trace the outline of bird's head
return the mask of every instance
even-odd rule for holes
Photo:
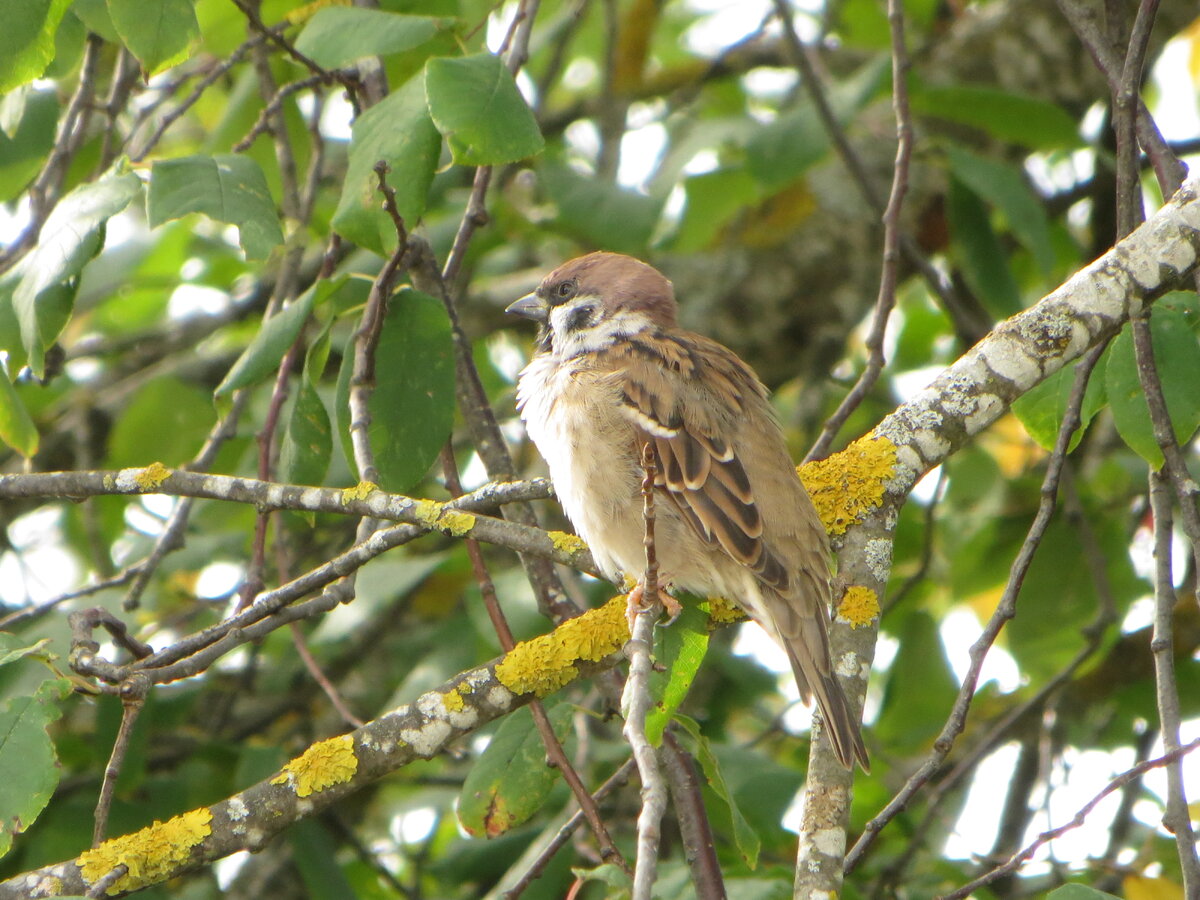
[[[539,346],[541,350],[566,358],[604,349],[621,337],[652,329],[675,327],[677,307],[671,282],[651,266],[626,255],[604,252],[595,252],[566,262],[546,276],[536,290],[511,304],[506,311],[538,322],[541,326]]]

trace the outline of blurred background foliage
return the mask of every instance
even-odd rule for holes
[[[495,59],[518,5],[487,0],[386,0],[358,5],[290,0],[0,0],[0,267],[2,466],[7,473],[190,463],[232,407],[241,415],[207,462],[212,472],[255,476],[264,425],[279,417],[268,454],[278,481],[352,486],[346,408],[353,335],[372,279],[396,242],[371,166],[385,158],[405,223],[448,259],[480,164],[495,166],[486,206],[452,287],[485,389],[524,474],[544,471],[513,416],[513,383],[533,336],[501,313],[561,260],[596,247],[642,255],[674,280],[685,324],[724,341],[762,373],[799,459],[863,367],[865,326],[880,279],[881,213],[895,152],[887,17],[877,0],[798,1],[788,10],[841,134],[823,123],[772,3],[711,0],[542,0],[529,33],[529,61],[513,83]],[[847,883],[845,897],[926,897],[964,882],[1071,815],[1118,772],[1158,752],[1149,634],[1151,584],[1145,471],[1157,459],[1126,336],[1096,371],[1058,512],[992,658],[952,765],[887,828]],[[908,241],[883,378],[843,429],[837,446],[862,433],[1002,319],[1032,303],[1111,245],[1115,229],[1108,86],[1056,4],[1027,0],[904,3],[916,147],[902,224]],[[200,676],[154,689],[138,721],[116,790],[108,833],[116,836],[235,792],[346,724],[300,657],[300,638],[354,715],[368,719],[501,652],[461,542],[433,534],[363,567],[353,603],[228,654]],[[5,876],[76,855],[89,845],[93,808],[121,714],[119,700],[45,688],[51,665],[66,670],[69,609],[101,604],[157,649],[228,614],[249,576],[256,515],[247,505],[196,502],[177,546],[149,570],[134,605],[130,585],[180,501],[106,496],[81,502],[27,499],[0,504],[0,626],[5,629],[0,685],[7,716],[36,696],[31,749],[0,745],[0,782],[40,780],[2,865]],[[873,773],[855,780],[852,833],[877,813],[931,750],[966,666],[966,649],[993,610],[1039,501],[1039,487],[1071,380],[1050,380],[925,482],[903,510],[866,714]],[[522,873],[526,848],[561,824],[570,794],[554,783],[528,822],[491,841],[465,835],[454,808],[491,728],[452,755],[406,767],[265,848],[143,893],[159,897],[481,897]],[[730,897],[790,896],[795,792],[805,773],[808,721],[782,662],[751,625],[717,633],[685,705],[729,799],[705,788]],[[441,304],[410,290],[392,298],[373,403],[384,489],[446,499],[437,453],[450,438],[468,490],[487,480],[455,404],[450,326]],[[977,897],[1029,897],[1071,880],[1128,897],[1183,897],[1174,845],[1161,826],[1164,782],[1158,771],[1115,794],[1088,821]],[[1156,19],[1143,95],[1180,156],[1199,150],[1200,21],[1192,2],[1165,0]],[[1197,297],[1176,293],[1154,311],[1159,363],[1182,442],[1200,425]],[[353,543],[355,523],[343,516],[274,514],[258,576],[269,588],[312,568]],[[566,691],[556,719],[587,785],[598,786],[627,754],[599,693],[587,683]],[[1200,612],[1187,600],[1178,605],[1176,651],[1186,739],[1200,734]],[[484,549],[517,638],[548,630],[513,553]],[[584,831],[521,896],[560,897],[599,856]],[[629,848],[639,797],[631,783],[602,804],[620,846]],[[660,896],[690,896],[681,846],[668,825]],[[1121,51],[1136,3],[1095,4]],[[611,586],[564,572],[571,593],[594,606]],[[739,816],[762,844],[752,869]],[[1197,572],[1179,565],[1180,597],[1193,593]],[[263,38],[247,10],[299,55]],[[540,504],[544,525],[565,524],[553,503]],[[605,896],[597,881],[576,896]]]

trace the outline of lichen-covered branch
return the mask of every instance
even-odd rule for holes
[[[466,735],[538,697],[549,695],[579,677],[615,665],[629,633],[625,619],[626,597],[619,596],[603,606],[565,623],[549,634],[521,643],[501,659],[462,673],[437,688],[351,732],[318,742],[284,766],[279,773],[211,806],[198,808],[105,842],[73,859],[16,876],[0,883],[0,900],[39,898],[84,893],[118,866],[126,866],[126,873],[107,889],[112,897],[153,885],[241,850],[258,850],[292,823],[310,817],[372,781],[416,760],[432,758]]]
[[[839,550],[842,599],[832,634],[835,665],[853,705],[861,706],[878,635],[878,621],[863,622],[864,614],[874,610],[890,576],[894,531],[899,509],[918,480],[1006,412],[1016,398],[1117,332],[1132,314],[1175,286],[1196,268],[1200,252],[1200,207],[1196,182],[1189,183],[1141,227],[1029,309],[1004,322],[935,379],[927,388],[886,417],[860,445],[876,442],[895,450],[895,467],[885,479],[879,506],[853,518],[835,542]],[[837,891],[841,883],[852,773],[835,764],[826,740],[813,741],[809,777],[805,786],[797,879],[807,891]]]
[[[918,479],[1002,415],[1016,398],[1082,355],[1101,340],[1116,333],[1134,312],[1176,286],[1196,268],[1200,245],[1200,202],[1197,198],[1197,181],[1185,185],[1158,213],[1105,254],[1027,310],[1003,322],[920,393],[883,420],[873,433],[891,439],[899,449],[898,467],[888,493],[904,498]]]
[[[504,503],[522,502],[550,495],[549,483],[543,479],[490,485],[446,503],[385,492],[367,483],[346,490],[284,484],[253,479],[169,469],[158,462],[145,467],[110,471],[76,471],[0,476],[0,498],[31,497],[61,497],[70,499],[113,494],[159,494],[252,504],[261,510],[286,510],[366,516],[405,523],[454,537],[469,537],[595,573],[590,553],[580,539],[560,532],[551,532],[481,514],[479,510],[492,509]]]

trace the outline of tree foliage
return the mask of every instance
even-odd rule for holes
[[[670,792],[655,896],[767,898],[841,890],[846,897],[1181,897],[1200,888],[1193,832],[1200,712],[1196,430],[1200,425],[1196,196],[1179,188],[1197,138],[1173,121],[1196,117],[1200,29],[1192,3],[846,1],[821,4],[430,0],[0,0],[0,517],[0,834],[1,898],[110,887],[147,896],[230,897],[619,897],[629,892],[641,798],[621,726],[623,608],[563,519],[514,414],[513,384],[533,337],[501,311],[565,258],[599,247],[647,257],[674,280],[685,324],[728,343],[767,380],[796,458],[835,456],[803,470],[841,549],[836,646],[854,702],[864,703],[871,773],[843,773],[810,731],[788,674],[718,600],[696,601],[655,637],[648,726]]]

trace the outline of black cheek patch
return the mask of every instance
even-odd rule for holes
[[[565,329],[569,332],[577,332],[588,328],[593,325],[592,317],[593,313],[593,309],[587,306],[583,306],[571,312],[565,323]]]

